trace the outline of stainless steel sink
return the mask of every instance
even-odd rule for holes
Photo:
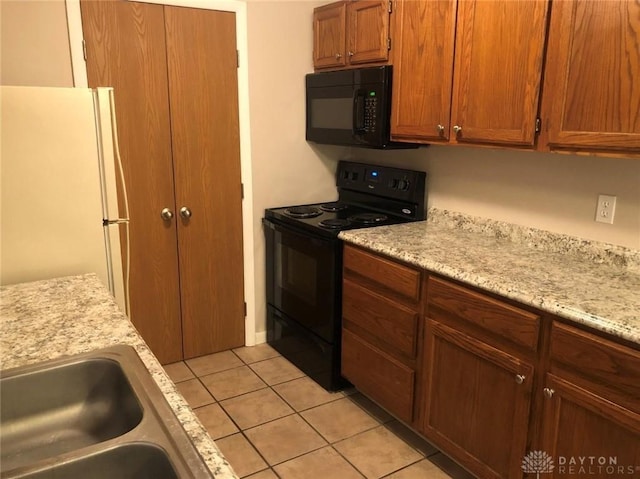
[[[58,365],[1,378],[1,415],[0,446],[3,470],[13,469],[48,457],[52,457],[120,436],[136,427],[143,417],[143,410],[118,362],[108,359],[87,359],[75,363]]]
[[[0,372],[0,477],[5,478],[154,478],[212,477],[163,395],[133,348],[121,345],[88,353]]]
[[[179,478],[168,457],[164,450],[151,444],[135,443],[118,446],[50,467],[16,476],[22,479],[49,479],[56,478],[107,479],[175,479]]]

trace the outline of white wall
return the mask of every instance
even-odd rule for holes
[[[73,86],[70,52],[67,30],[65,5],[63,1],[39,0],[0,0],[0,44],[1,52],[0,83],[4,85],[49,86]]]
[[[264,243],[261,221],[265,208],[326,201],[337,198],[334,178],[337,160],[348,153],[348,149],[333,147],[314,147],[305,142],[305,102],[304,75],[312,71],[312,13],[314,6],[327,2],[301,1],[274,1],[252,0],[247,3],[250,87],[251,146],[253,170],[255,287],[256,295],[256,331],[264,331],[266,312],[265,286]]]
[[[390,151],[352,150],[353,159],[386,164],[395,164],[428,172],[428,202],[430,207],[436,207],[598,241],[640,249],[640,159],[623,159],[465,147],[433,146],[407,151]],[[613,225],[594,222],[597,194],[610,194],[618,197]]]

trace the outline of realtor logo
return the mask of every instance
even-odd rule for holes
[[[526,473],[535,473],[537,478],[539,479],[541,473],[551,473],[554,468],[553,458],[543,451],[531,451],[523,458],[522,465],[522,470]]]

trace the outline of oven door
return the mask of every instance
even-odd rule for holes
[[[334,343],[336,336],[339,332],[340,322],[341,290],[340,286],[342,249],[340,240],[317,237],[265,219],[266,255],[266,270],[267,302],[290,318],[330,343]]]

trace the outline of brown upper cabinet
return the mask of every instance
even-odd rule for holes
[[[314,43],[313,60],[315,69],[337,69],[366,64],[385,64],[388,60],[390,44],[389,29],[389,20],[390,2],[386,0],[378,1],[358,0],[356,1],[342,1],[315,8],[313,18]]]
[[[552,7],[542,109],[543,139],[550,149],[587,150],[627,150],[640,151],[640,2],[626,0],[599,2],[582,0],[569,2],[554,2]]]
[[[393,29],[394,41],[393,59],[394,75],[391,135],[394,140],[430,143],[438,142],[494,144],[516,146],[533,146],[535,139],[539,96],[547,21],[548,4],[546,0],[515,2],[509,0],[483,1],[467,0],[458,2],[450,0],[422,2],[407,0],[396,0]]]

